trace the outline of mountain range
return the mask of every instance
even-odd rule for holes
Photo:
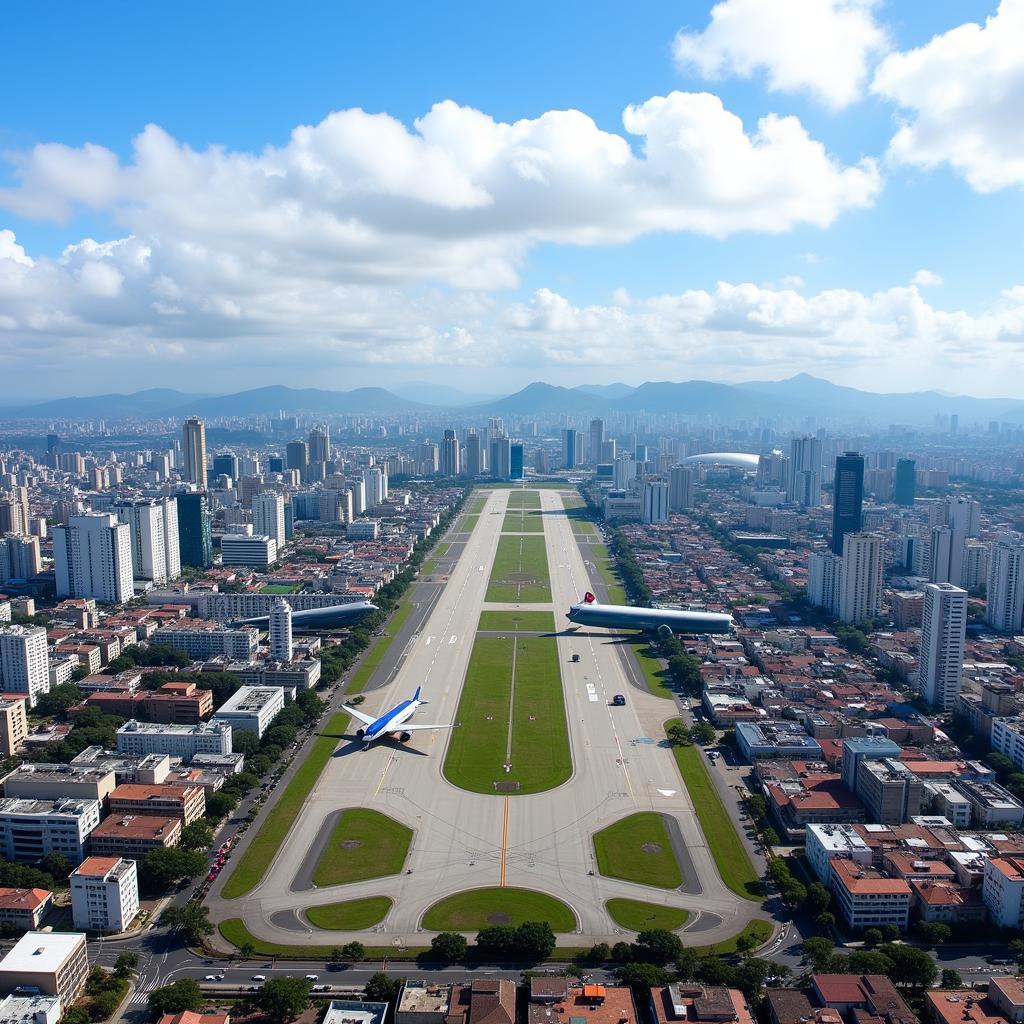
[[[198,395],[160,388],[131,393],[55,399],[39,403],[0,408],[0,418],[12,420],[180,418],[191,414],[209,418],[306,413],[319,415],[427,413],[457,409],[461,412],[509,416],[598,415],[619,412],[643,412],[691,417],[716,417],[730,421],[775,417],[815,417],[818,421],[848,424],[930,424],[936,415],[957,414],[962,425],[979,421],[1024,422],[1024,401],[956,396],[934,391],[882,394],[841,386],[804,373],[782,381],[756,381],[734,384],[697,380],[678,382],[647,382],[636,387],[620,383],[569,388],[537,382],[502,398],[483,398],[442,385],[404,385],[401,394],[375,386],[338,391],[275,385],[222,395]]]

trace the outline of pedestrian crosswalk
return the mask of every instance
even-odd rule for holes
[[[155,988],[159,987],[159,976],[154,976],[151,978],[141,978],[139,979],[129,1005],[147,1005],[149,995]]]

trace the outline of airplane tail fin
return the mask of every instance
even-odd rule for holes
[[[591,604],[596,602],[596,596],[591,592],[587,591],[583,598],[583,602],[587,604]]]
[[[418,686],[415,691],[413,698],[416,701],[420,701],[421,688],[422,687]]]

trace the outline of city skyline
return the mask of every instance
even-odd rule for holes
[[[196,34],[189,19],[119,5],[112,31],[69,9],[57,39],[30,8],[3,12],[14,80],[45,77],[65,99],[55,106],[41,90],[0,115],[0,347],[18,397],[105,391],[229,380],[241,387],[275,382],[340,387],[422,381],[480,391],[496,365],[509,391],[538,379],[564,384],[673,379],[780,379],[802,370],[857,387],[942,388],[995,397],[1021,376],[1024,296],[1016,252],[1024,164],[1012,126],[1021,82],[1021,1],[936,3],[924,10],[848,0],[772,5],[759,0],[729,0],[678,10],[664,3],[636,12],[544,11],[544,37],[534,31],[539,7],[502,21],[455,4],[441,14],[406,9],[398,27],[369,11],[319,11],[316,19],[289,18],[266,5],[242,26],[246,60],[231,45],[239,26],[228,11],[210,13]],[[181,51],[190,53],[190,89],[168,91]],[[954,98],[937,87],[952,78],[962,86]]]

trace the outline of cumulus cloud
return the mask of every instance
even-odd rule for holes
[[[692,231],[719,237],[743,230],[782,232],[799,225],[827,226],[845,211],[872,205],[882,183],[874,161],[843,166],[792,117],[765,116],[751,131],[713,95],[677,92],[628,107],[622,118],[627,135],[603,131],[585,114],[569,109],[507,124],[448,100],[437,104],[410,128],[388,115],[349,110],[333,113],[318,124],[295,128],[287,144],[253,153],[214,147],[198,151],[151,124],[134,140],[132,161],[123,164],[108,150],[90,144],[78,149],[48,143],[9,157],[18,185],[0,191],[0,205],[23,216],[63,220],[80,207],[108,210],[153,253],[167,277],[232,282],[244,292],[245,281],[272,272],[351,284],[437,282],[460,288],[513,287],[529,249],[543,241],[584,245],[625,242],[654,230]]]
[[[897,104],[908,113],[891,141],[888,155],[893,161],[930,169],[946,162],[978,192],[989,192],[1024,183],[1024,135],[1020,127],[1020,113],[1024,106],[1024,0],[1002,0],[996,13],[982,25],[968,23],[936,36],[920,48],[888,55],[878,67],[872,85],[873,91]]]
[[[912,284],[922,287],[929,287],[938,286],[943,283],[943,278],[939,275],[929,270],[921,268],[913,276],[911,280]]]
[[[763,71],[770,91],[806,92],[830,108],[839,109],[847,106],[862,96],[871,61],[888,47],[886,34],[873,17],[874,0],[745,0],[723,0],[712,8],[708,26],[699,32],[680,30],[674,42],[674,57],[684,70],[695,70],[708,80],[732,76],[747,78]]]

